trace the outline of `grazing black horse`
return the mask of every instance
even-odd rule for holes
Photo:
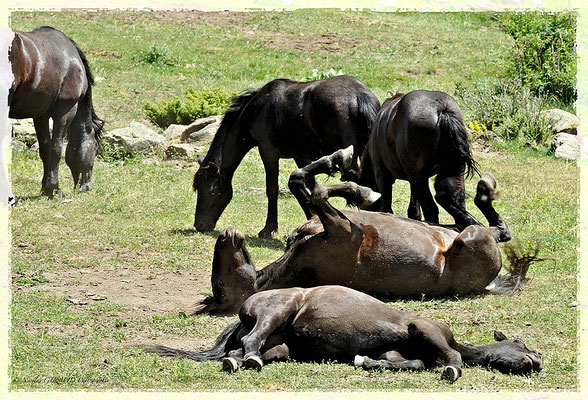
[[[429,177],[436,175],[434,187],[436,192],[435,199],[454,219],[457,226],[463,229],[468,225],[481,225],[465,208],[465,195],[464,176],[478,171],[470,150],[462,113],[456,101],[446,93],[435,91],[418,90],[403,94],[397,94],[383,103],[372,129],[371,135],[366,149],[362,157],[360,184],[370,187],[383,195],[377,207],[380,211],[391,212],[392,186],[396,179],[406,180],[410,183],[411,197],[408,213],[409,218],[421,220],[421,207],[426,222],[439,223],[438,210],[429,188]]]
[[[303,166],[322,156],[353,144],[356,150],[350,170],[345,172],[348,180],[353,180],[358,170],[357,161],[367,142],[370,129],[379,107],[379,100],[361,81],[349,76],[337,76],[327,79],[309,82],[298,82],[286,79],[275,79],[259,89],[250,90],[237,97],[226,112],[208,152],[194,178],[193,187],[198,193],[194,226],[198,232],[213,230],[218,219],[232,198],[232,177],[242,159],[251,148],[257,145],[265,168],[268,209],[266,223],[258,236],[269,237],[278,228],[277,209],[279,158],[293,158],[298,166]],[[308,204],[304,208],[309,218]]]
[[[443,365],[442,377],[452,382],[461,376],[462,365],[480,365],[496,369],[504,373],[525,374],[542,370],[543,360],[541,354],[530,350],[519,339],[509,340],[500,332],[495,331],[496,343],[477,346],[461,344],[455,341],[452,333],[446,325],[431,319],[418,317],[399,311],[368,295],[342,286],[320,286],[308,289],[298,288],[276,289],[255,294],[245,301],[239,312],[239,321],[227,327],[210,350],[198,352],[180,350],[162,346],[144,346],[146,350],[165,356],[182,357],[198,361],[223,360],[223,369],[232,372],[242,366],[259,369],[266,363],[290,358],[302,361],[334,360],[347,363],[354,362],[356,366],[367,369],[382,368],[393,370],[419,370]]]
[[[29,32],[14,32],[14,37],[9,52],[9,59],[14,77],[8,96],[9,116],[13,118],[33,118],[35,129],[39,144],[39,151],[44,167],[41,192],[47,196],[61,195],[58,180],[58,171],[64,138],[68,138],[65,159],[73,175],[74,189],[79,186],[80,191],[91,190],[91,178],[95,156],[99,149],[100,134],[105,122],[96,116],[92,103],[92,87],[94,79],[85,56],[73,40],[54,28],[43,26]],[[53,128],[51,133],[49,127],[49,118],[53,119]]]

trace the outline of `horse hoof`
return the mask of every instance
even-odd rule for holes
[[[448,380],[451,383],[455,382],[458,378],[459,376],[459,372],[457,368],[453,366],[446,366],[442,373],[442,379]]]
[[[378,200],[380,199],[381,195],[380,193],[372,190],[368,188],[364,188],[362,189],[367,190],[367,194],[364,195],[362,192],[363,202],[360,206],[361,207],[366,207],[373,204],[374,203]]]
[[[19,198],[15,196],[9,196],[8,198],[7,205],[12,207],[17,205],[19,201]]]
[[[254,369],[261,370],[263,366],[263,362],[260,357],[256,356],[251,356],[245,360],[245,367],[248,369]]]
[[[498,193],[496,191],[496,181],[492,174],[486,171],[478,182],[477,187],[476,196],[474,202],[482,203],[486,203],[490,202],[494,200],[498,197]]]
[[[495,177],[489,172],[485,172],[480,179],[486,181],[492,189],[496,189],[497,184],[496,181]]]
[[[353,145],[351,145],[346,148],[339,151],[341,155],[341,160],[342,162],[341,169],[345,170],[351,166],[353,157],[353,153],[354,149]]]
[[[259,232],[258,236],[259,238],[270,239],[272,238],[272,234],[273,230],[264,228],[263,230]]]
[[[227,357],[222,360],[222,370],[226,372],[232,373],[237,371],[239,367],[237,360],[232,357]]]
[[[365,361],[365,357],[364,356],[356,355],[354,359],[354,366],[358,368],[363,366]]]

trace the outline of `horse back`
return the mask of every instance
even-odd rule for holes
[[[88,85],[85,68],[75,44],[64,33],[49,27],[40,27],[31,32],[16,32],[9,54],[9,58],[14,78],[10,107],[10,116],[14,118],[35,118],[52,112],[56,105],[73,105],[86,93]]]
[[[323,155],[351,145],[364,149],[369,135],[369,129],[379,107],[379,101],[365,85],[355,78],[348,76],[337,76],[327,79],[308,82],[299,82],[286,79],[276,79],[265,85],[244,112],[251,137],[261,146],[270,144],[279,150],[281,158],[296,158],[310,162]]]

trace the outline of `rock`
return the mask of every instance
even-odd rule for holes
[[[210,124],[196,132],[191,133],[188,138],[188,143],[198,143],[199,145],[210,144],[212,141],[220,125],[220,122],[215,122]]]
[[[573,134],[563,133],[564,132],[556,134],[552,140],[552,148],[554,149],[555,157],[570,160],[578,160],[580,157],[580,141],[578,136]]]
[[[24,152],[27,147],[26,144],[20,141],[16,140],[12,140],[12,147],[14,152],[20,153]]]
[[[177,142],[181,141],[182,134],[188,129],[189,125],[184,125],[172,124],[163,132],[163,136],[170,142]]]
[[[199,131],[211,124],[220,123],[223,117],[218,115],[216,116],[211,116],[197,119],[192,123],[186,127],[185,131],[182,134],[180,140],[183,143],[187,142],[190,135],[195,132]]]
[[[113,145],[111,146],[122,148],[129,152],[134,154],[141,153],[151,153],[157,150],[166,148],[167,144],[165,137],[144,125],[137,122],[131,122],[129,127],[112,130],[104,133],[102,140]]]
[[[553,132],[555,134],[562,132],[575,135],[577,134],[577,129],[580,124],[580,121],[577,116],[566,111],[559,109],[549,109],[540,113],[550,120],[550,125]]]
[[[176,156],[174,155],[184,156],[190,158],[194,158],[197,152],[203,149],[201,146],[197,146],[193,144],[180,143],[178,144],[172,144],[167,148],[166,153],[169,156]]]

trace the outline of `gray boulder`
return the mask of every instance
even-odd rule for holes
[[[9,123],[12,134],[11,136],[24,143],[28,146],[34,144],[37,139],[33,121],[32,119],[9,119]],[[49,128],[52,129],[53,122],[52,119],[49,119]]]
[[[184,125],[172,124],[163,132],[163,136],[170,142],[176,142],[176,143],[181,141],[182,134],[185,132],[188,127],[188,125]]]
[[[222,119],[222,116],[210,116],[208,117],[200,118],[196,120],[192,123],[186,127],[186,129],[182,132],[180,140],[183,144],[189,141],[189,137],[194,133],[200,131],[205,128],[211,124],[219,124]],[[217,125],[217,130],[219,126]]]
[[[181,156],[190,158],[194,158],[198,152],[203,150],[203,147],[194,145],[194,144],[179,143],[177,144],[172,144],[167,147],[166,154],[169,156]]]
[[[541,112],[542,116],[543,115],[550,121],[550,125],[553,132],[555,134],[562,132],[575,135],[577,134],[577,130],[580,124],[580,121],[577,116],[566,111],[559,109],[552,109]]]
[[[554,136],[551,143],[554,150],[555,157],[570,160],[578,160],[580,157],[580,141],[577,135],[561,132]]]
[[[212,141],[220,125],[220,122],[214,122],[195,132],[191,133],[188,137],[187,142],[190,143],[196,143],[200,145],[210,144]]]
[[[137,122],[131,122],[127,128],[114,129],[103,134],[103,141],[110,144],[115,147],[122,148],[127,151],[134,154],[142,153],[147,154],[167,147],[167,142],[164,136],[142,124]]]
[[[20,141],[16,140],[12,140],[11,144],[14,152],[20,153],[24,152],[27,147],[26,144]]]

